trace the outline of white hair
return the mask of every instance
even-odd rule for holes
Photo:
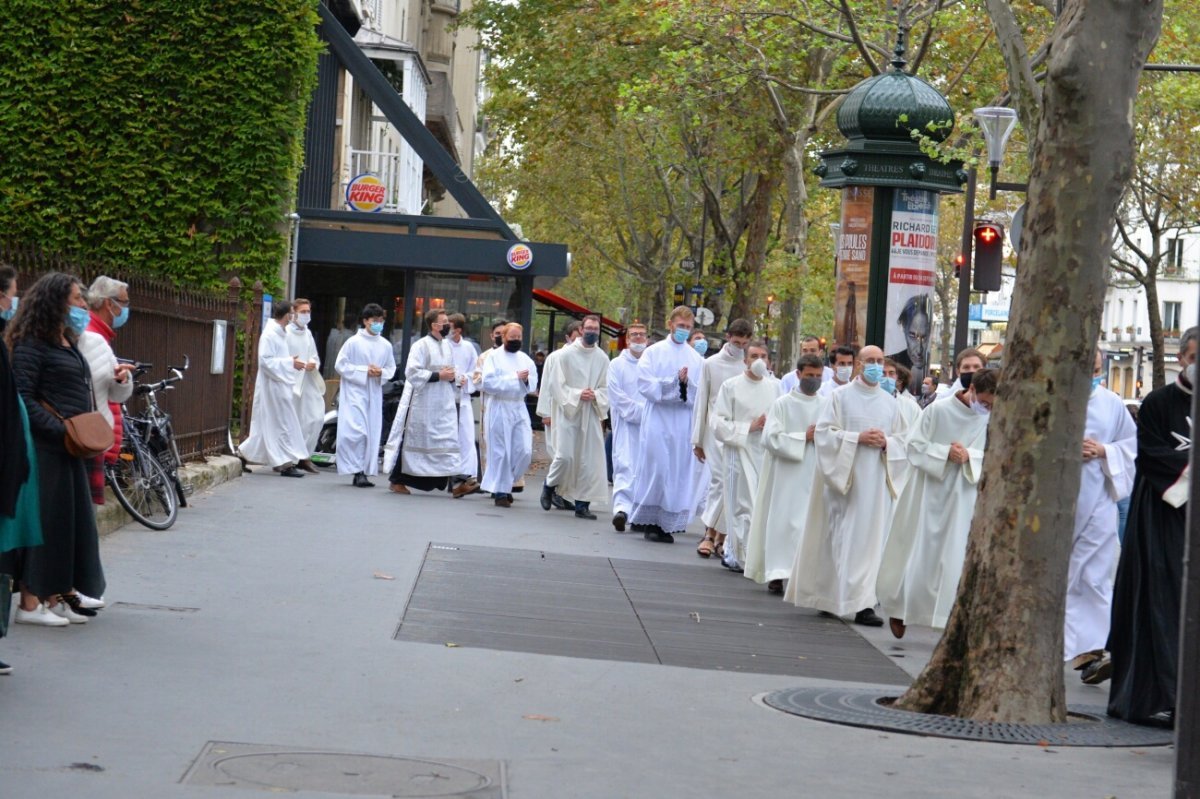
[[[122,291],[128,288],[127,283],[103,275],[96,278],[86,292],[89,306],[94,309],[101,307],[108,300],[118,298]]]

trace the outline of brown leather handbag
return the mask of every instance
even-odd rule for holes
[[[95,409],[95,402],[90,377],[85,377],[87,391],[93,410],[67,418],[63,416],[47,401],[41,399],[41,404],[65,425],[64,445],[68,453],[74,457],[85,459],[98,457],[112,448],[115,438],[113,427],[102,414]],[[81,356],[72,348],[84,369],[86,376],[86,366]]]

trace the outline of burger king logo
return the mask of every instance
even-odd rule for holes
[[[533,263],[533,254],[531,248],[522,243],[518,243],[511,246],[507,252],[507,262],[512,269],[519,270],[525,270]]]
[[[346,203],[350,209],[363,212],[378,212],[382,210],[386,197],[386,186],[382,180],[374,175],[364,173],[352,179],[349,183],[346,190]]]

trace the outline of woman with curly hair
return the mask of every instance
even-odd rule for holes
[[[65,447],[65,419],[94,410],[89,366],[77,349],[77,341],[90,319],[80,280],[71,275],[55,272],[42,276],[22,298],[19,311],[7,330],[16,385],[28,413],[37,457],[41,496],[43,545],[26,550],[21,577],[21,602],[14,621],[51,627],[84,622],[96,611],[84,607],[76,589],[92,597],[103,596],[105,585],[85,461],[70,454]]]

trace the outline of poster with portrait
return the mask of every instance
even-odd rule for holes
[[[928,370],[938,236],[938,194],[930,191],[898,188],[894,193],[890,237],[884,350],[891,359],[911,370],[910,391],[919,393],[921,383]]]
[[[834,344],[859,348],[865,343],[873,218],[874,187],[851,186],[843,189],[841,225],[837,253]]]

